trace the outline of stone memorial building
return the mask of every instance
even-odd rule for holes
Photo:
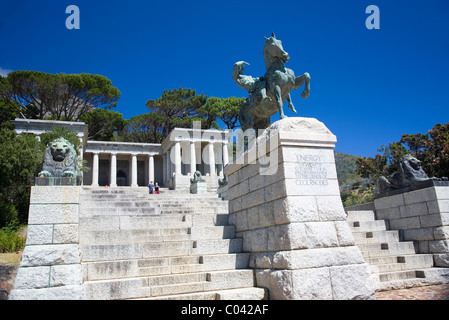
[[[33,134],[39,137],[43,133],[57,127],[63,127],[77,132],[78,136],[83,143],[83,149],[80,157],[86,161],[86,166],[91,169],[84,173],[82,185],[95,187],[102,186],[116,187],[121,186],[142,187],[148,185],[150,181],[156,182],[160,185],[172,189],[187,191],[190,187],[190,179],[195,171],[199,170],[203,175],[207,183],[208,190],[212,192],[216,191],[218,184],[218,178],[223,178],[223,169],[228,161],[228,143],[230,136],[230,132],[226,130],[210,130],[175,128],[161,144],[124,142],[98,141],[87,140],[87,125],[82,122],[75,122],[40,120],[18,119],[13,121],[17,134]]]

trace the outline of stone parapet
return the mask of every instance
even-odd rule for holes
[[[403,240],[414,241],[419,253],[433,253],[435,266],[444,267],[449,267],[449,186],[433,185],[429,187],[378,198],[374,201],[377,219],[383,219],[388,221],[390,229],[400,230]]]
[[[9,296],[9,300],[24,300],[47,299],[51,300],[78,299],[85,299],[85,293],[83,285],[83,272],[81,264],[78,232],[79,216],[80,187],[72,186],[34,186],[31,190],[29,217],[26,246],[23,252],[19,270],[15,282],[14,288]]]

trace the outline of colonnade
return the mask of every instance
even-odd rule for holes
[[[163,153],[164,172],[163,175],[164,179],[164,183],[166,183],[175,176],[190,176],[192,177],[197,169],[197,164],[204,164],[205,172],[201,172],[205,176],[218,176],[222,178],[224,177],[224,168],[229,162],[228,144],[227,141],[212,142],[208,142],[206,146],[202,148],[201,142],[189,141],[177,141]],[[188,165],[187,169],[182,170],[182,166],[183,162]],[[200,154],[201,159],[198,159],[197,147],[201,150]]]
[[[110,166],[110,187],[117,187],[117,158],[118,152],[109,152]],[[99,176],[100,172],[99,167],[99,154],[107,152],[93,151],[92,174],[92,187],[99,187]],[[138,187],[138,176],[137,161],[138,153],[134,153],[127,155],[129,157],[131,164],[130,168],[131,170],[130,174],[131,180],[130,187]],[[154,154],[145,154],[142,156],[147,157],[148,162],[148,181],[154,181],[155,179]]]

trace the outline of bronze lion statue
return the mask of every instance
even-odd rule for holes
[[[446,177],[438,178],[434,177],[430,177],[426,174],[422,168],[421,161],[409,154],[405,154],[401,159],[398,166],[399,170],[395,172],[387,177],[383,176],[380,176],[377,182],[379,193],[386,192],[386,191],[404,188],[418,185],[423,182],[431,180],[436,181],[446,181],[449,179]]]
[[[205,182],[205,181],[202,177],[202,176],[201,172],[197,170],[197,171],[194,172],[193,178],[190,179],[190,181],[193,185],[193,183],[201,182]]]
[[[41,177],[77,177],[78,171],[77,158],[77,154],[73,145],[68,141],[61,137],[60,138],[53,140],[47,147],[43,156],[42,166],[43,166],[42,170],[38,176]]]

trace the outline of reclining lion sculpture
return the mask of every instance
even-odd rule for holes
[[[377,182],[379,192],[382,193],[391,190],[399,189],[418,185],[423,182],[431,180],[436,181],[446,181],[449,179],[446,177],[438,178],[434,177],[430,177],[426,174],[422,168],[421,161],[409,154],[405,154],[401,159],[399,163],[399,168],[398,172],[393,173],[387,177],[383,176],[380,176]]]

